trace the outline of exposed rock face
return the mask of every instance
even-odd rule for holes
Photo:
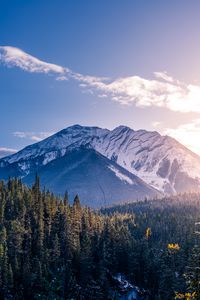
[[[168,136],[162,136],[157,132],[149,132],[145,130],[141,130],[135,131],[125,126],[120,126],[112,130],[103,129],[96,127],[84,127],[79,125],[75,125],[65,129],[42,141],[27,147],[15,154],[2,159],[0,159],[0,177],[5,178],[9,175],[14,176],[20,176],[24,178],[29,175],[34,173],[50,163],[67,155],[72,151],[82,148],[91,149],[104,156],[112,162],[140,178],[149,185],[165,193],[173,193],[194,190],[196,191],[200,189],[200,157],[192,152],[172,138]]]

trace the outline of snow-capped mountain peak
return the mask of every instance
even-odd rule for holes
[[[68,148],[76,148],[84,145],[88,147],[92,140],[97,140],[106,135],[110,130],[93,127],[74,125],[60,131],[57,133],[47,138],[42,141],[26,147],[17,153],[11,156],[6,157],[3,161],[10,163],[18,162],[18,161],[30,159],[30,160],[34,159],[38,157],[44,156],[43,164],[45,164],[58,157],[59,156],[64,156]]]
[[[67,155],[68,151],[82,147],[93,149],[133,174],[143,179],[146,183],[159,190],[166,193],[171,193],[189,190],[197,190],[200,186],[200,157],[192,152],[172,138],[168,136],[161,136],[158,132],[154,131],[138,130],[136,131],[126,126],[119,126],[112,130],[104,129],[97,127],[82,126],[78,125],[74,125],[64,129],[40,142],[27,147],[15,154],[7,157],[0,160],[0,166],[3,167],[16,163],[23,177],[28,174],[34,169],[47,164],[54,160]]]

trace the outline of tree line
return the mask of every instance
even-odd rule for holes
[[[200,219],[200,195],[192,193],[179,195],[173,197],[116,206],[95,211],[87,207],[82,207],[78,196],[70,203],[68,193],[62,199],[45,190],[41,190],[39,178],[37,176],[35,182],[31,188],[26,186],[18,179],[9,179],[7,183],[0,181],[0,299],[53,299],[120,299],[120,292],[113,278],[118,273],[122,274],[133,284],[145,290],[151,300],[194,299],[200,299],[200,258],[198,228],[198,223]]]

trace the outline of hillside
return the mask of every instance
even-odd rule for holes
[[[31,188],[26,187],[18,180],[10,180],[7,184],[0,182],[0,288],[0,299],[32,300],[37,299],[55,299],[62,300],[67,299],[100,300],[109,299],[128,300],[128,295],[137,296],[137,300],[173,300],[178,292],[184,300],[185,295],[194,295],[193,299],[199,299],[200,296],[198,286],[194,276],[199,278],[200,240],[194,233],[198,228],[195,223],[199,224],[200,206],[200,194],[186,194],[162,199],[117,206],[96,212],[81,206],[79,198],[76,196],[71,206],[67,195],[63,201],[51,193],[40,190],[39,177]]]
[[[28,176],[30,178],[32,174],[45,170],[52,167],[52,163],[63,157],[66,159],[67,155],[71,155],[72,151],[79,150],[83,148],[93,150],[100,155],[102,155],[110,161],[111,166],[114,162],[116,168],[121,167],[141,179],[147,184],[165,194],[174,194],[178,192],[196,191],[200,191],[200,157],[192,152],[172,138],[168,136],[162,136],[156,132],[149,132],[145,130],[141,130],[135,131],[125,126],[120,126],[112,130],[103,129],[96,127],[86,127],[78,125],[74,125],[63,130],[38,143],[31,145],[12,155],[5,158],[0,159],[0,177],[6,179],[10,176],[19,176],[24,179]],[[63,188],[59,190],[59,186],[64,184],[60,176],[61,183],[57,181],[57,186],[52,186],[54,191],[63,193]],[[88,161],[89,168],[87,172],[93,172],[91,161]],[[63,167],[63,173],[67,172],[67,167],[64,162]],[[85,182],[79,181],[80,185],[85,186]],[[113,189],[110,192],[114,198]],[[102,177],[97,179],[103,181]],[[56,171],[54,163],[54,173]],[[68,181],[66,181],[66,186],[68,185]],[[83,190],[82,194],[87,191]],[[61,167],[58,172],[61,172]],[[130,197],[125,197],[126,200]]]

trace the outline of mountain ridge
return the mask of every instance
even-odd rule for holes
[[[16,164],[21,177],[24,177],[37,168],[48,164],[52,161],[64,156],[70,151],[83,147],[94,150],[141,179],[149,185],[163,193],[171,194],[179,192],[200,190],[200,157],[171,137],[162,135],[156,131],[149,131],[142,129],[136,131],[127,126],[121,125],[111,130],[101,128],[93,126],[82,126],[77,124],[66,128],[49,137],[38,143],[26,147],[17,153],[13,155],[0,159],[0,171],[9,166]]]
[[[88,148],[81,147],[73,150],[69,150],[67,154],[54,160],[38,169],[37,172],[40,177],[41,185],[58,194],[63,195],[67,190],[72,200],[77,193],[80,197],[83,205],[88,205],[91,207],[100,207],[118,203],[130,202],[143,199],[146,197],[154,197],[160,195],[158,191],[148,185],[139,178],[118,165],[96,151]],[[34,182],[35,175],[34,171],[24,178],[24,182],[29,185]]]

